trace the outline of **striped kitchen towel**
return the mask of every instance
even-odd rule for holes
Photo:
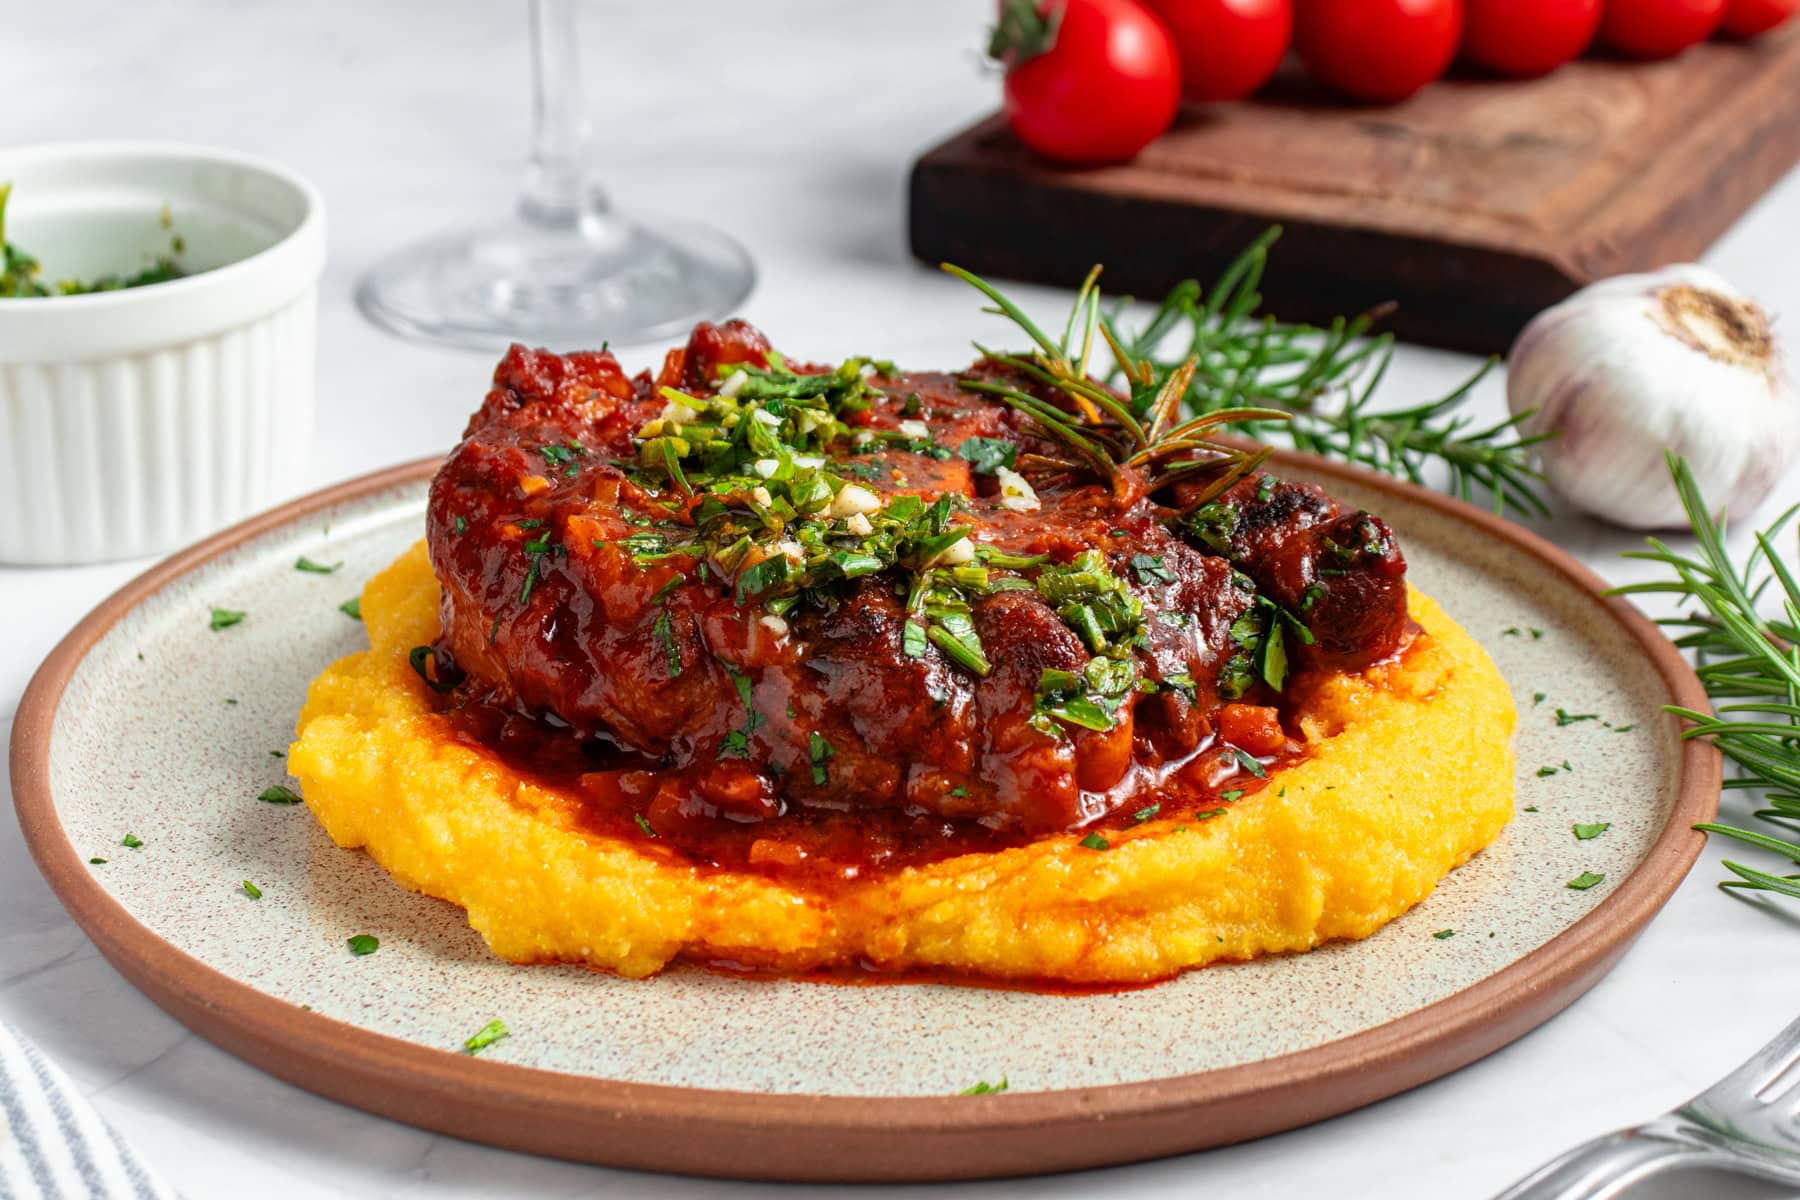
[[[135,1153],[122,1142],[62,1072],[10,1026],[0,1020],[0,1199],[22,1200],[176,1200],[176,1194],[152,1174]]]

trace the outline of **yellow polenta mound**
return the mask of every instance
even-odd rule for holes
[[[1495,838],[1512,813],[1514,711],[1508,689],[1486,653],[1429,599],[1414,592],[1409,607],[1426,633],[1398,663],[1330,680],[1306,699],[1301,724],[1314,748],[1265,787],[1211,821],[1157,820],[1111,835],[1112,849],[1097,853],[1064,834],[1002,852],[966,855],[813,895],[759,876],[691,867],[661,849],[581,831],[576,800],[521,780],[491,757],[448,740],[406,653],[437,634],[439,589],[421,543],[369,583],[361,601],[372,649],[337,661],[313,682],[289,761],[313,812],[339,846],[364,848],[405,887],[461,905],[494,952],[512,961],[577,961],[638,978],[678,958],[731,960],[794,972],[866,960],[885,970],[916,968],[1095,983],[1151,980],[1212,961],[1311,948],[1331,939],[1364,937],[1426,897],[1441,878]]]

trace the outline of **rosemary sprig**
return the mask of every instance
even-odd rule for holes
[[[1520,432],[1529,412],[1480,428],[1457,410],[1492,366],[1492,360],[1446,397],[1402,409],[1375,409],[1371,402],[1395,352],[1392,335],[1366,336],[1385,309],[1334,320],[1328,328],[1252,318],[1263,306],[1259,286],[1280,227],[1273,227],[1244,250],[1209,292],[1193,279],[1176,285],[1142,327],[1128,334],[1119,325],[1128,300],[1101,319],[1102,334],[1124,359],[1154,363],[1165,373],[1190,361],[1194,368],[1183,399],[1188,412],[1199,415],[1252,406],[1280,410],[1292,418],[1278,425],[1236,416],[1223,427],[1261,440],[1280,439],[1300,450],[1335,458],[1423,484],[1432,462],[1448,470],[1449,490],[1467,501],[1487,492],[1495,511],[1548,515],[1539,490],[1543,478],[1530,464],[1528,448],[1552,435]]]
[[[1723,787],[1758,794],[1766,805],[1751,815],[1790,835],[1800,829],[1800,581],[1776,551],[1775,542],[1800,511],[1796,504],[1755,536],[1756,546],[1740,570],[1726,548],[1725,517],[1712,518],[1687,463],[1670,453],[1669,468],[1698,544],[1696,556],[1680,554],[1655,537],[1648,539],[1650,549],[1626,555],[1671,567],[1675,578],[1619,587],[1615,594],[1667,594],[1694,602],[1700,610],[1659,621],[1680,632],[1674,643],[1697,656],[1696,670],[1711,699],[1737,701],[1717,704],[1714,716],[1672,705],[1667,709],[1689,722],[1682,738],[1708,738],[1737,769]],[[1776,875],[1727,860],[1722,864],[1737,877],[1720,885],[1800,898],[1800,874]],[[1694,826],[1800,862],[1800,843],[1719,822]],[[1763,616],[1765,598],[1780,609],[1779,617]]]
[[[1178,424],[1174,421],[1199,365],[1196,358],[1162,367],[1129,353],[1103,318],[1098,280],[1101,268],[1095,265],[1078,290],[1060,340],[1053,340],[1021,309],[988,281],[948,262],[941,269],[970,284],[994,302],[984,311],[1010,319],[1038,348],[1024,354],[997,352],[976,341],[975,348],[986,361],[1007,367],[1059,393],[1062,406],[1001,381],[964,377],[961,388],[994,396],[1033,419],[1045,434],[1069,447],[1078,461],[1059,464],[1072,470],[1084,466],[1103,478],[1122,497],[1129,489],[1128,470],[1153,489],[1181,475],[1211,474],[1226,481],[1207,489],[1211,497],[1262,463],[1268,452],[1219,443],[1204,436],[1208,431],[1234,423],[1270,425],[1287,421],[1292,415],[1283,409],[1247,406],[1223,406]],[[1124,377],[1130,392],[1124,399],[1089,373],[1097,336],[1105,342],[1114,359],[1114,372]]]

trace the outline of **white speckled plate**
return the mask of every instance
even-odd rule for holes
[[[1663,703],[1706,707],[1696,680],[1654,627],[1565,555],[1514,526],[1432,493],[1297,455],[1277,464],[1385,516],[1399,532],[1415,580],[1492,651],[1519,702],[1518,815],[1498,840],[1414,910],[1363,942],[1198,971],[1143,991],[1067,996],[929,985],[860,987],[735,980],[688,969],[633,983],[573,968],[513,966],[491,957],[454,907],[402,891],[366,856],[335,848],[303,807],[259,803],[258,792],[287,781],[282,757],[309,679],[334,658],[364,645],[362,627],[338,606],[420,534],[427,463],[395,469],[286,506],[181,554],[120,591],[73,632],[35,678],[17,718],[11,763],[19,816],[36,861],[71,912],[123,974],[194,1029],[278,1075],[348,1103],[479,1141],[627,1166],[788,1179],[919,1179],[1063,1170],[1201,1148],[1314,1121],[1438,1076],[1508,1042],[1558,1011],[1602,975],[1687,872],[1717,801],[1719,768],[1709,748],[1679,741]],[[512,1032],[477,1058],[458,1053],[465,1039],[496,1017]],[[955,1095],[975,1082],[1007,1078],[1011,1091],[991,1098]],[[345,939],[364,932],[381,939],[376,955],[353,957]],[[295,571],[296,556],[345,566],[329,576]],[[248,613],[232,628],[209,629],[213,606]],[[1610,822],[1602,836],[1577,841],[1575,823]],[[1584,871],[1606,876],[1586,892],[1565,885]]]

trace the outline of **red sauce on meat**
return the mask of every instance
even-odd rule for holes
[[[1379,517],[1343,510],[1320,489],[1256,472],[1211,495],[1203,473],[1165,485],[1126,469],[1114,487],[1065,465],[1065,450],[1026,415],[963,383],[978,379],[1042,393],[1035,381],[990,361],[962,373],[838,372],[827,446],[749,463],[743,453],[712,488],[662,464],[655,439],[679,433],[689,454],[713,437],[747,439],[741,421],[799,422],[797,401],[739,403],[728,380],[741,364],[767,392],[825,386],[823,368],[788,368],[753,328],[701,325],[657,374],[628,378],[608,352],[561,356],[514,347],[496,370],[495,386],[432,486],[427,522],[433,566],[443,586],[442,632],[431,669],[455,736],[584,802],[589,827],[701,865],[826,883],[1077,830],[1100,837],[1148,818],[1200,820],[1259,788],[1296,753],[1290,698],[1307,672],[1359,669],[1395,654],[1407,635],[1403,556]],[[822,471],[832,505],[853,486],[890,516],[935,505],[905,537],[964,535],[960,570],[947,555],[875,563],[856,514],[779,515]],[[1036,495],[1009,499],[993,451],[1018,465]],[[672,395],[741,419],[708,432]],[[777,554],[808,581],[761,592]],[[728,543],[716,533],[761,520],[769,535]]]

